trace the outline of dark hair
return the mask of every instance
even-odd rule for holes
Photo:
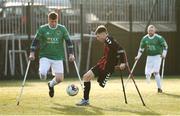
[[[55,12],[51,12],[48,14],[48,18],[53,19],[51,20],[56,20],[58,16],[59,15]]]
[[[101,26],[98,26],[95,32],[95,34],[98,34],[103,32],[107,33],[107,30],[105,26],[103,25],[99,25]]]

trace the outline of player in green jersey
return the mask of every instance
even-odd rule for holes
[[[162,93],[162,90],[160,76],[159,72],[161,64],[162,57],[164,59],[165,59],[167,52],[168,47],[166,42],[164,38],[156,33],[156,29],[154,25],[149,25],[147,30],[148,34],[143,37],[140,43],[140,48],[139,48],[137,56],[136,55],[135,60],[138,60],[141,56],[144,50],[146,50],[147,54],[146,64],[145,71],[146,78],[148,83],[150,82],[151,75],[154,74],[155,79],[157,84],[159,94],[160,93]]]
[[[39,71],[40,79],[42,80],[46,80],[47,76],[47,73],[51,67],[52,71],[52,72],[54,76],[54,78],[48,83],[49,91],[49,96],[52,97],[54,96],[54,86],[58,84],[63,81],[64,77],[64,69],[63,65],[64,55],[64,50],[63,43],[65,40],[68,46],[69,57],[69,61],[74,61],[75,59],[73,51],[73,46],[69,36],[69,34],[65,26],[63,25],[58,24],[58,14],[54,12],[50,12],[48,15],[48,24],[42,25],[38,30],[33,41],[32,40],[31,50],[29,58],[30,60],[34,60],[35,58],[35,51],[37,47],[40,49],[39,56],[40,60],[39,61]]]

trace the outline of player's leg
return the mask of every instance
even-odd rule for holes
[[[162,89],[161,84],[160,76],[159,72],[154,72],[154,74],[156,82],[158,88],[158,92],[161,93],[162,93]]]
[[[64,80],[64,74],[62,73],[56,73],[55,72],[54,77],[50,82],[50,86],[52,87],[60,83]]]
[[[111,76],[111,73],[109,73],[101,72],[98,77],[97,82],[98,82],[100,86],[104,88],[108,80]]]
[[[91,83],[92,77],[93,79],[95,75],[94,74],[92,70],[94,69],[92,67],[92,69],[88,71],[88,72],[83,75],[84,86],[83,99],[78,103],[75,105],[82,106],[89,105],[89,95],[91,87]]]
[[[156,55],[158,56],[155,56],[154,61],[154,68],[153,66],[154,71],[154,75],[158,89],[158,92],[161,93],[162,93],[161,81],[159,72],[161,64],[161,59],[160,55]]]
[[[92,70],[89,70],[88,72],[83,75],[84,87],[84,99],[87,100],[89,99],[89,95],[91,87],[91,81],[94,76],[94,72],[93,74]]]
[[[46,80],[47,76],[47,73],[50,68],[50,63],[49,59],[45,58],[40,58],[39,63],[39,75],[41,80]]]
[[[152,56],[147,56],[146,62],[145,71],[146,79],[147,83],[150,83],[151,75],[152,75],[152,71],[153,63],[152,65],[153,60],[152,62]]]
[[[54,74],[54,78],[50,81],[49,82],[48,84],[49,88],[49,96],[52,97],[54,96],[54,86],[58,84],[64,80],[64,74],[63,61],[59,60],[55,61],[57,60],[51,60],[52,65],[51,65],[53,76]]]

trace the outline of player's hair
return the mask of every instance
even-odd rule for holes
[[[50,19],[55,20],[58,18],[58,14],[55,12],[50,12],[48,15],[49,20]]]
[[[100,25],[100,27],[99,25],[95,31],[95,33],[96,35],[102,33],[103,32],[107,33],[107,29],[104,25]]]
[[[150,28],[154,28],[156,32],[156,27],[153,25],[149,25],[147,29],[147,32]]]

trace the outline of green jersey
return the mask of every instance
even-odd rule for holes
[[[39,58],[44,57],[55,60],[63,60],[64,58],[64,46],[63,44],[64,40],[70,39],[69,38],[69,34],[65,26],[58,24],[56,28],[52,28],[47,24],[43,25],[42,25],[37,32],[35,36],[35,37],[39,42],[39,46],[40,50],[39,55],[41,57]]]
[[[145,49],[147,53],[148,56],[152,56],[160,54],[162,54],[163,49],[167,49],[167,47],[168,47],[166,42],[164,38],[161,36],[157,34],[156,34],[152,37],[147,36],[149,35],[145,35],[142,39],[140,43],[140,47],[141,49]]]

